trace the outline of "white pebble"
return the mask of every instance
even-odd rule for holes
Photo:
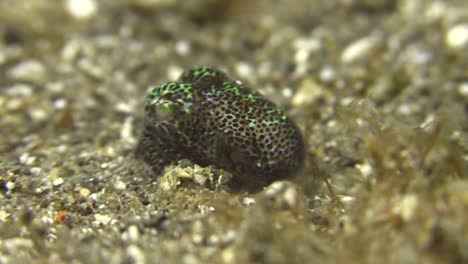
[[[348,45],[344,50],[341,55],[341,61],[344,63],[349,63],[354,62],[358,60],[363,59],[367,57],[371,54],[371,52],[375,47],[377,43],[377,39],[373,36],[369,36],[360,39]]]
[[[57,152],[60,153],[65,153],[68,149],[67,145],[59,145],[57,148]]]
[[[129,245],[127,249],[127,254],[130,258],[132,261],[132,263],[138,264],[142,264],[146,263],[146,260],[144,252],[136,245]]]
[[[42,168],[38,167],[31,167],[33,168],[29,168],[31,169],[29,170],[32,175],[35,176],[39,176],[43,172]]]
[[[464,97],[468,97],[468,83],[463,83],[459,85],[457,89],[459,94]]]
[[[79,191],[79,196],[84,198],[88,197],[91,193],[91,191],[89,189],[85,188],[80,188]]]
[[[92,17],[97,11],[97,5],[95,1],[93,0],[67,0],[66,3],[66,9],[70,15],[78,19],[86,19]]]
[[[303,107],[308,105],[312,103],[318,98],[324,94],[324,88],[313,79],[311,78],[306,78],[308,79],[304,79],[301,83],[300,86],[292,98],[291,102],[293,106],[298,107]]]
[[[110,216],[106,215],[99,214],[95,214],[94,216],[96,224],[103,224],[105,225],[110,223],[112,219]]]
[[[246,206],[250,206],[255,204],[256,202],[254,198],[248,197],[244,197],[242,200],[242,204]]]
[[[403,197],[402,198],[398,204],[394,207],[394,212],[397,214],[401,215],[401,216],[404,221],[408,221],[412,219],[414,215],[416,207],[418,206],[418,197],[414,194],[408,194]]]
[[[19,162],[22,164],[26,164],[27,161],[30,157],[29,153],[23,153],[23,154],[19,156]]]
[[[4,222],[8,221],[7,220],[10,216],[10,214],[5,211],[1,210],[3,211],[0,211],[0,221]]]
[[[366,162],[362,164],[358,164],[354,167],[359,170],[360,174],[366,179],[370,177],[371,176],[373,172],[373,168],[372,167],[369,163]]]
[[[128,113],[132,113],[133,109],[133,106],[131,104],[124,102],[118,102],[115,107],[115,110],[118,112],[128,114]]]
[[[40,62],[36,60],[27,60],[22,62],[21,62],[11,68],[7,71],[7,75],[11,78],[15,79],[31,81],[36,81],[41,80],[43,79],[46,72],[44,65]]]
[[[181,41],[177,41],[175,47],[176,52],[178,55],[185,56],[190,54],[191,48],[190,44],[188,41],[180,40]]]
[[[174,80],[178,79],[181,74],[182,74],[183,70],[181,67],[174,65],[169,65],[168,70],[168,74],[167,72],[168,77],[170,80]]]
[[[136,141],[136,139],[133,133],[133,118],[131,117],[127,117],[124,122],[121,129],[120,134],[121,139],[131,144],[134,144]]]
[[[281,90],[282,94],[285,98],[289,98],[293,95],[293,91],[290,87],[286,87]]]
[[[9,181],[5,184],[5,188],[9,191],[14,189],[15,187],[15,183],[11,181]]]
[[[125,190],[126,188],[126,184],[122,181],[116,181],[114,184],[114,188],[117,190]]]
[[[296,205],[298,202],[298,193],[296,188],[290,187],[284,191],[283,198],[288,205],[292,207]]]
[[[318,39],[312,38],[299,38],[295,40],[293,44],[295,49],[298,50],[315,51],[319,50],[322,46],[320,41]]]
[[[70,40],[72,41],[67,42],[61,51],[61,56],[65,61],[70,62],[74,60],[79,54],[81,48],[81,44],[80,42],[75,40]]]
[[[312,38],[299,38],[295,40],[293,44],[295,49],[296,49],[294,57],[294,60],[297,66],[295,71],[295,75],[303,75],[307,70],[307,61],[309,60],[310,56],[311,53],[320,49],[321,48],[321,44],[319,40]]]
[[[138,241],[139,237],[139,234],[138,227],[134,225],[132,225],[128,227],[126,234],[128,240],[132,242],[134,242]]]
[[[309,57],[310,52],[309,51],[304,49],[299,49],[301,50],[297,50],[295,54],[294,59],[297,65],[298,64],[302,64],[306,63]]]
[[[67,101],[65,99],[61,98],[56,100],[55,100],[53,104],[56,109],[64,109],[67,105]]]
[[[61,186],[59,185],[63,184],[64,181],[63,178],[60,177],[58,178],[53,181],[53,185],[56,186]]]
[[[355,197],[349,196],[340,196],[339,198],[341,202],[348,204],[349,204],[355,201]]]
[[[446,39],[445,39],[447,46],[451,47],[452,48],[461,48],[465,47],[468,43],[468,24],[459,24],[449,29],[447,33],[446,34]]]
[[[251,65],[249,63],[245,62],[238,62],[236,65],[236,71],[238,75],[242,78],[247,79],[251,79],[252,77],[253,69]]]
[[[5,104],[6,109],[11,110],[9,111],[14,111],[20,109],[23,105],[23,101],[20,99],[16,98],[12,98],[12,99],[7,101]]]
[[[33,241],[31,239],[21,238],[17,237],[17,238],[2,239],[2,245],[6,250],[8,252],[16,252],[19,250],[17,249],[25,250],[25,252],[27,252],[26,250],[32,250],[33,246],[35,245]]]
[[[39,109],[31,109],[29,112],[29,114],[33,120],[37,122],[39,121],[43,121],[47,119],[49,117],[47,112],[43,109],[37,108]]]
[[[428,4],[428,5],[424,13],[428,21],[433,22],[435,22],[441,20],[446,15],[449,10],[447,10],[447,4],[442,1],[435,1],[433,2]]]
[[[31,96],[32,94],[32,88],[30,85],[22,84],[16,84],[7,89],[6,93],[11,96]]]
[[[397,109],[397,112],[404,115],[408,115],[412,113],[413,111],[412,107],[408,104],[404,104],[400,105]]]
[[[336,77],[336,72],[333,68],[329,66],[325,66],[324,69],[323,67],[319,73],[319,76],[320,80],[324,82],[328,82],[333,81]]]

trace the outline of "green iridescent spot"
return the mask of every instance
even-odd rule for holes
[[[247,95],[246,98],[248,101],[254,102],[256,100],[256,96],[255,93],[251,93]]]
[[[155,106],[155,110],[160,120],[166,120],[170,118],[176,110],[177,108],[172,102],[166,101],[162,101],[164,102],[158,102]]]
[[[151,99],[152,99],[158,96],[158,93],[156,89],[152,89],[154,90],[150,91],[149,95]]]
[[[201,78],[205,77],[212,76],[214,77],[216,74],[216,72],[206,67],[202,67],[204,68],[198,69],[193,71],[193,74],[195,78]]]
[[[279,123],[279,121],[275,119],[276,120],[263,120],[262,123],[268,126],[270,126],[275,125]]]
[[[235,93],[233,94],[240,95],[240,92],[238,87],[228,84],[227,83],[224,87],[223,91],[227,93],[228,92]]]

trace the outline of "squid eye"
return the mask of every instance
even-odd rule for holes
[[[154,109],[158,119],[162,121],[170,119],[174,114],[175,113],[177,108],[175,104],[169,101],[164,101],[166,100],[158,102],[154,105]]]

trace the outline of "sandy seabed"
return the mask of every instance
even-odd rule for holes
[[[24,1],[2,0],[0,4],[0,214],[0,263],[468,263],[468,1],[357,0],[353,1],[260,0],[256,1],[176,0],[105,0]],[[220,171],[210,166],[204,168],[184,160],[169,166],[162,177],[150,177],[133,155],[141,131],[144,99],[148,87],[176,79],[183,70],[203,65],[220,68],[281,106],[299,126],[307,142],[306,166],[296,177],[277,182],[256,193],[232,191],[212,177]]]

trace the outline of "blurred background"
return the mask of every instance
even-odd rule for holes
[[[0,202],[0,263],[50,262],[175,263],[302,263],[314,261],[322,263],[460,263],[468,261],[468,177],[468,1],[462,0],[179,0],[0,0]],[[206,65],[220,68],[283,107],[300,127],[307,142],[307,166],[299,176],[256,194],[237,194],[195,186],[177,186],[169,192],[160,189],[155,181],[132,167],[132,155],[141,130],[144,97],[148,87],[176,79],[186,69]],[[328,177],[332,190],[323,181]]]

